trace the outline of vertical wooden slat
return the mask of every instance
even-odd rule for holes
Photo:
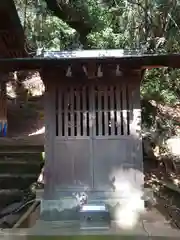
[[[61,108],[62,104],[62,95],[61,88],[58,87],[58,136],[62,136],[62,127],[63,129],[62,122],[62,106]]]
[[[90,136],[90,88],[91,87],[87,86],[86,93],[86,108],[87,110],[86,114],[87,118],[87,135]]]
[[[81,134],[81,130],[80,115],[80,93],[81,89],[79,87],[77,90],[76,101],[77,115],[77,136],[80,136]]]
[[[114,100],[114,116],[115,114],[114,118],[115,116],[114,120],[115,134],[116,136],[117,134],[117,108],[116,95],[116,89],[117,91],[116,86],[114,86],[114,92],[113,96]]]
[[[74,136],[77,136],[77,107],[76,100],[77,92],[77,88],[74,88],[74,101],[73,99],[74,107]]]
[[[98,93],[97,91],[98,97],[98,110],[97,108],[98,112],[98,128],[99,132],[98,135],[101,136],[102,136],[102,123],[103,125],[102,120],[102,116],[103,112],[102,105],[101,96],[102,98],[102,92],[101,88],[98,88]]]
[[[69,98],[68,93],[68,89],[66,86],[65,90],[64,99],[64,128],[65,134],[64,134],[67,138],[68,134],[68,96]]]
[[[55,94],[55,124],[56,126],[55,125],[56,136],[59,136],[59,90],[57,86],[56,85]]]
[[[133,100],[132,96],[133,88],[131,84],[128,88],[128,92],[129,102],[129,134],[131,135],[132,134],[131,131],[131,125],[133,121]]]
[[[60,104],[61,110],[61,115],[62,129],[61,127],[62,136],[65,136],[65,91],[64,87],[62,91],[62,87],[61,89],[61,106]]]
[[[87,87],[85,86],[83,86],[82,91],[82,98],[83,114],[83,136],[87,136],[87,124],[88,126],[87,119],[87,95],[86,97],[87,91],[86,92]]]
[[[117,113],[117,135],[121,135],[121,107],[120,100],[121,102],[120,92],[121,90],[119,85],[116,86],[116,91],[115,95],[116,93],[116,99],[117,111],[116,115]]]
[[[71,113],[70,109],[71,99],[71,87],[68,87],[68,91],[67,89],[68,95],[68,101],[67,108],[68,122],[68,136],[71,136],[71,114],[69,113]]]
[[[76,135],[74,133],[74,89],[72,86],[70,89],[70,111],[71,119],[70,123],[71,127],[70,125],[71,129],[71,136],[72,136]]]
[[[111,123],[111,135],[113,135],[114,137],[115,133],[115,111],[114,107],[115,109],[114,96],[114,88],[112,85],[110,88],[110,113],[111,119],[110,117]]]
[[[80,135],[83,136],[83,128],[84,118],[83,120],[84,115],[83,110],[83,86],[81,86],[80,97]]]
[[[123,110],[122,108],[123,118],[123,131],[124,135],[127,135],[127,105],[126,90],[126,85],[123,85],[122,92],[122,98],[123,104],[122,102]]]
[[[127,107],[127,134],[130,135],[130,101],[129,103],[130,98],[129,95],[130,95],[129,91],[129,87],[127,84],[126,89],[126,93]]]
[[[109,128],[108,115],[108,88],[106,85],[104,88],[104,121],[105,127],[104,125],[105,129],[105,136],[108,136],[109,134],[109,130],[108,132]]]
[[[90,114],[90,120],[89,118],[90,124],[90,136],[96,136],[96,123],[95,118],[96,114],[95,109],[95,87],[96,86],[92,85],[90,87],[90,96],[89,101],[90,99],[89,103],[90,109],[89,108]]]

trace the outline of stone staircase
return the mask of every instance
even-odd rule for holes
[[[1,144],[0,149],[0,209],[7,205],[19,200],[23,198],[24,191],[28,190],[32,183],[36,182],[42,167],[43,163],[43,146],[14,146],[2,146]]]

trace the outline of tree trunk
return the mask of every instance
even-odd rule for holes
[[[93,27],[90,21],[90,18],[87,7],[83,1],[81,1],[81,6],[77,6],[72,2],[61,0],[63,1],[51,0],[45,0],[47,4],[48,9],[53,12],[54,16],[55,16],[67,23],[70,27],[76,30],[79,35],[79,40],[84,47],[84,48],[88,48],[87,39],[87,35],[92,31]]]

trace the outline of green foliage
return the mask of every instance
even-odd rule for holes
[[[177,70],[157,69],[152,69],[154,70],[147,71],[142,85],[141,90],[142,98],[149,100],[154,100],[157,102],[164,104],[174,104],[178,102],[178,95],[175,91],[175,89],[173,85],[172,87],[172,82],[173,76],[173,74],[175,79],[177,76]],[[176,87],[179,85],[177,80]]]
[[[94,49],[104,49],[121,48],[125,49],[126,48],[126,44],[127,40],[125,34],[118,34],[113,32],[112,28],[106,28],[101,31],[92,33],[93,34],[89,34],[88,39],[88,40],[91,44],[90,47]]]
[[[88,23],[91,27],[91,31],[87,37],[88,44],[90,48],[115,48],[136,49],[138,48],[147,52],[157,51],[155,52],[177,51],[180,49],[179,38],[180,30],[177,23],[180,21],[180,6],[176,0],[171,3],[166,0],[145,0],[134,1],[123,0],[109,1],[105,0],[101,1],[93,0],[86,0],[62,1],[64,7],[65,5],[69,10],[69,16],[67,16],[68,21],[66,22],[59,18],[53,16],[53,13],[48,10],[46,4],[49,0],[27,0],[15,0],[15,3],[22,22],[25,26],[26,34],[31,45],[35,46],[40,45],[49,50],[69,49],[71,45],[79,43],[79,34],[73,29],[69,27],[69,21],[75,22],[78,21],[78,16],[83,10],[84,16],[84,24]],[[73,16],[70,10],[73,10],[77,15]]]
[[[155,125],[155,118],[157,114],[157,110],[156,107],[155,107],[150,103],[151,102],[147,100],[143,100],[141,101],[142,111],[142,123],[144,126],[144,127],[149,129],[153,126]]]

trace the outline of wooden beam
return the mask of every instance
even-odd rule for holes
[[[40,203],[39,201],[35,201],[28,209],[20,218],[17,222],[13,227],[13,228],[17,228],[21,227],[22,223],[23,224],[26,220],[28,224],[31,219],[31,216],[35,211],[37,208],[38,206],[39,208]],[[37,217],[39,217],[38,215]],[[36,218],[35,220],[37,220]]]

